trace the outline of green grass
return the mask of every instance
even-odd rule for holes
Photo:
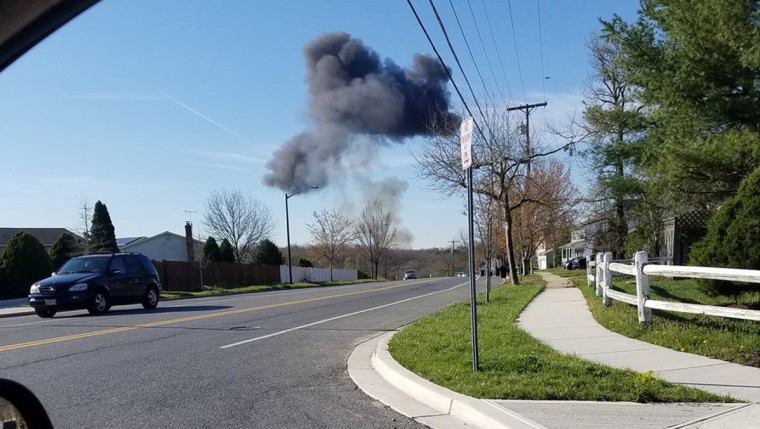
[[[293,284],[259,285],[254,285],[236,288],[214,288],[204,287],[204,290],[198,291],[162,291],[161,296],[161,300],[169,300],[189,298],[215,296],[219,295],[240,294],[292,289],[323,287],[346,285],[361,283],[375,282],[377,280],[365,279],[366,280],[343,281],[325,282],[321,283],[299,282]]]
[[[515,321],[521,311],[544,288],[539,276],[527,276],[519,287],[506,286],[494,289],[490,303],[478,302],[480,373],[472,372],[470,333],[470,308],[467,302],[457,303],[411,324],[395,335],[389,345],[390,352],[397,361],[410,370],[437,384],[470,396],[497,399],[625,401],[646,402],[724,402],[730,399],[686,387],[673,385],[654,377],[651,372],[643,373],[615,369],[568,355],[564,355],[539,342],[515,325]]]
[[[749,366],[760,367],[760,323],[712,316],[653,310],[653,316],[651,325],[641,325],[638,321],[636,307],[616,301],[609,307],[604,307],[600,298],[595,295],[593,288],[587,287],[584,278],[574,278],[573,282],[581,289],[596,320],[606,328],[625,336],[680,351],[692,353]],[[733,303],[733,299],[724,297],[711,297],[702,292],[695,281],[691,279],[673,280],[653,277],[650,282],[651,299],[711,305],[725,305]],[[636,295],[635,285],[630,278],[614,278],[613,288],[631,294]],[[741,301],[747,304],[758,301],[757,293],[743,295]]]

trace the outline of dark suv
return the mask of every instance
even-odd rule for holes
[[[30,287],[29,303],[40,317],[47,318],[53,317],[58,310],[82,309],[86,308],[92,315],[107,312],[113,304],[124,304],[141,303],[145,309],[152,309],[157,306],[161,290],[161,285],[156,269],[147,257],[138,253],[114,253],[89,255],[72,258],[50,277],[39,281]]]

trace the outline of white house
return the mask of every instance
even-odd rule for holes
[[[554,249],[547,249],[545,243],[541,242],[536,250],[536,254],[537,264],[539,270],[543,270],[555,267],[555,253]]]
[[[571,232],[571,241],[568,243],[559,247],[561,254],[561,263],[576,257],[584,257],[593,254],[593,241],[594,235],[600,227],[600,222],[596,222],[596,223],[585,225],[576,229]]]
[[[151,237],[146,237],[122,239],[117,239],[117,243],[122,242],[118,246],[122,252],[139,252],[156,261],[181,261],[183,262],[194,261],[200,256],[204,243],[198,240],[192,239],[192,227],[189,223],[185,226],[186,232],[186,236],[184,236],[167,231]],[[188,242],[194,243],[189,247]]]

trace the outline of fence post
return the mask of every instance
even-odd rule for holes
[[[602,286],[602,261],[603,253],[597,253],[595,260],[595,280],[596,294],[599,298],[603,295]]]
[[[640,323],[651,323],[652,314],[651,309],[645,307],[645,301],[649,298],[650,292],[650,287],[649,278],[643,272],[643,267],[648,263],[648,257],[646,251],[639,251],[641,252],[636,252],[634,260],[636,275],[637,298],[638,304],[638,318]]]
[[[590,277],[592,273],[592,265],[591,267],[592,256],[590,255],[586,255],[586,270],[587,286],[590,287],[592,286],[592,282],[590,278]]]
[[[603,257],[604,258],[603,267],[604,272],[603,279],[604,282],[603,287],[603,303],[606,307],[611,305],[611,299],[608,295],[608,292],[612,285],[612,273],[610,269],[610,264],[612,261],[612,252],[606,252]]]

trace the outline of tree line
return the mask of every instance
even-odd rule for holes
[[[19,231],[11,237],[0,260],[0,297],[10,298],[26,296],[31,285],[36,281],[49,276],[52,271],[57,269],[72,257],[88,253],[107,253],[119,251],[116,241],[114,227],[106,206],[98,200],[94,206],[90,225],[82,238],[78,238],[68,233],[62,233],[53,244],[48,253],[43,245],[37,238],[25,231]]]
[[[629,257],[639,249],[657,255],[662,247],[662,226],[665,219],[696,212],[708,213],[709,219],[702,232],[704,237],[692,247],[689,261],[692,265],[760,269],[760,147],[760,20],[760,3],[749,0],[717,1],[643,0],[635,21],[627,22],[618,16],[601,21],[601,30],[589,39],[588,48],[593,72],[586,89],[584,114],[573,121],[563,134],[570,139],[590,143],[581,153],[596,175],[595,192],[586,199],[587,209],[605,226],[596,237],[595,248],[613,252],[617,258]],[[740,290],[760,290],[757,286],[738,285],[720,281],[704,281],[704,287],[711,293],[735,294]]]

